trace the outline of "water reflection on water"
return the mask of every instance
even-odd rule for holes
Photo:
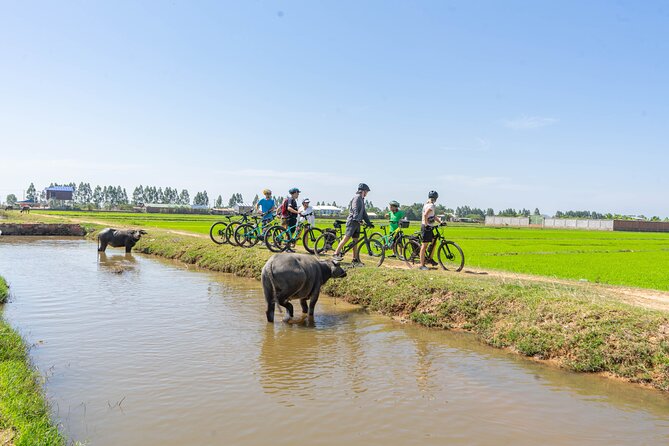
[[[280,444],[306,443],[319,445],[348,444],[515,444],[667,444],[669,439],[669,400],[661,393],[593,376],[568,373],[518,358],[510,354],[481,346],[472,336],[405,325],[325,297],[318,304],[314,327],[265,323],[263,298],[258,282],[188,269],[182,265],[111,249],[105,254],[97,255],[94,244],[81,240],[47,240],[0,238],[0,272],[12,285],[12,302],[5,307],[5,316],[35,346],[30,353],[41,372],[48,377],[46,391],[53,403],[54,415],[71,438],[95,445]]]

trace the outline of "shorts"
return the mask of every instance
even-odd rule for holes
[[[434,239],[434,234],[433,227],[428,225],[421,225],[421,232],[422,242],[425,243],[431,243]]]
[[[359,238],[360,232],[361,223],[357,221],[349,221],[351,222],[347,222],[346,226],[345,235],[355,239]]]

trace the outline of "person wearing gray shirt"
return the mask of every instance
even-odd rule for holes
[[[369,186],[364,183],[360,183],[356,194],[352,199],[349,206],[349,213],[346,224],[345,236],[339,244],[333,256],[333,260],[340,261],[343,259],[341,252],[351,238],[354,244],[353,249],[353,263],[362,264],[360,260],[357,244],[360,232],[361,223],[364,221],[368,226],[373,227],[365,208],[365,198],[370,190]]]

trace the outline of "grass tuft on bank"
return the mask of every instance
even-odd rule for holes
[[[65,440],[51,421],[49,417],[48,407],[43,397],[39,375],[30,368],[27,352],[27,347],[19,335],[4,321],[0,319],[0,439],[16,446],[60,446],[66,444]],[[7,284],[4,279],[0,276],[0,303],[6,302],[9,292]]]
[[[540,283],[435,271],[430,272],[385,268],[357,268],[350,270],[346,279],[328,281],[323,291],[331,295],[387,315],[404,317],[424,326],[446,329],[461,329],[476,333],[483,342],[495,347],[509,349],[525,356],[549,361],[571,371],[605,373],[637,383],[644,383],[663,390],[669,390],[669,313],[639,308],[615,300],[593,287]],[[267,250],[238,248],[227,245],[217,246],[208,240],[153,231],[150,236],[142,239],[135,249],[142,252],[178,260],[204,268],[259,279],[262,267],[271,254]]]

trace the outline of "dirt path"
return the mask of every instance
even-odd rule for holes
[[[574,280],[494,270],[486,270],[466,267],[463,271],[464,274],[501,278],[506,281],[533,282],[552,284],[559,284],[584,288],[603,297],[625,302],[636,306],[658,310],[669,311],[669,292],[649,289],[592,283]],[[75,223],[92,223],[108,226],[109,222],[96,220],[47,215],[41,214],[40,217],[65,219]],[[168,229],[159,229],[162,231],[183,236],[207,239],[209,235]],[[396,260],[390,260],[385,262],[383,266],[392,268],[409,269],[404,263]]]

